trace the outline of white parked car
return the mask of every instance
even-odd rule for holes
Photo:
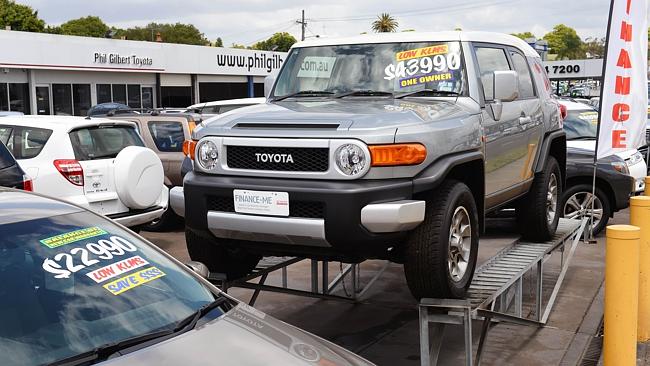
[[[595,151],[596,145],[598,117],[598,111],[591,107],[581,103],[560,99],[559,102],[567,108],[567,117],[565,118],[564,129],[567,135],[567,147],[571,147],[591,151]],[[645,188],[644,178],[647,176],[647,166],[643,156],[637,149],[631,149],[615,154],[619,157],[624,160],[631,176],[635,178],[635,185],[634,189],[635,193],[642,193]]]
[[[266,102],[266,97],[257,97],[255,98],[247,98],[224,100],[200,103],[189,106],[186,111],[187,112],[199,113],[204,117],[208,117],[224,113],[236,109],[253,105],[262,104]]]
[[[133,227],[159,219],[168,207],[168,189],[163,183],[164,175],[161,161],[154,152],[145,146],[133,122],[104,119],[63,116],[23,116],[19,117],[5,117],[0,120],[0,141],[6,145],[16,158],[19,164],[33,182],[33,191],[68,201],[102,214],[128,227]]]

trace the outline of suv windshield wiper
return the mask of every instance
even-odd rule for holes
[[[350,96],[391,96],[394,94],[393,93],[385,91],[365,90],[356,90],[352,91],[346,92],[336,95],[335,94],[335,98],[342,98]]]
[[[417,91],[411,92],[407,92],[399,95],[394,98],[399,99],[401,99],[406,97],[417,96],[421,96],[429,94],[432,95],[456,96],[460,95],[461,94],[451,91],[438,90],[432,89],[423,89]]]
[[[116,342],[103,345],[89,351],[85,352],[50,363],[48,366],[74,366],[103,360],[120,351],[156,339],[162,339],[178,333],[181,333],[193,329],[201,318],[207,314],[212,310],[226,303],[229,299],[224,296],[220,296],[215,300],[205,305],[187,317],[181,320],[171,329],[166,329],[144,334]]]
[[[328,91],[308,90],[304,90],[298,92],[289,94],[287,95],[274,98],[273,101],[280,101],[288,98],[304,96],[304,97],[315,96],[320,96],[331,95],[335,93]]]

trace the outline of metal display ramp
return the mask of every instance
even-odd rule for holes
[[[546,324],[561,287],[572,257],[586,227],[587,220],[560,219],[557,231],[552,240],[540,243],[516,241],[502,249],[476,269],[466,299],[422,299],[419,305],[420,347],[421,366],[437,365],[446,325],[451,324],[463,326],[464,332],[466,365],[479,365],[486,337],[492,324],[503,321],[526,325],[539,326]],[[224,274],[211,273],[207,279],[226,292],[233,287],[245,288],[255,290],[248,304],[253,306],[261,291],[265,291],[316,298],[353,302],[361,301],[364,295],[389,266],[387,260],[364,284],[360,284],[360,264],[340,264],[339,272],[330,282],[329,277],[329,262],[312,260],[309,273],[310,290],[289,287],[288,267],[306,259],[299,257],[264,257],[250,275],[229,282]],[[557,251],[561,256],[561,269],[549,298],[544,302],[543,295],[544,263]],[[523,315],[523,299],[524,277],[529,271],[535,280],[534,319]],[[483,320],[482,326],[475,360],[473,356],[472,320]],[[266,284],[269,274],[281,270],[279,286]],[[352,285],[347,289],[344,284],[348,276]],[[337,294],[341,288],[344,295]]]
[[[422,299],[419,305],[420,331],[420,357],[422,366],[436,365],[443,339],[444,329],[447,324],[461,325],[464,329],[465,351],[465,365],[479,365],[486,337],[493,322],[504,321],[527,325],[540,326],[546,323],[561,287],[572,257],[584,231],[587,221],[560,219],[557,232],[551,241],[540,243],[516,242],[503,249],[476,270],[466,299]],[[557,250],[561,253],[561,270],[545,307],[543,297],[543,286],[544,262]],[[523,316],[523,277],[531,270],[535,278],[535,296],[534,319]],[[472,319],[483,319],[482,327],[475,359],[473,357]],[[565,258],[565,250],[569,242],[568,253]]]

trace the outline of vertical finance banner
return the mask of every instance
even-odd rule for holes
[[[647,12],[648,0],[612,0],[608,31],[608,41],[602,92],[597,157],[598,159],[619,152],[640,147],[645,144],[645,130],[647,115],[647,72],[648,68],[647,59],[647,33],[648,29]]]

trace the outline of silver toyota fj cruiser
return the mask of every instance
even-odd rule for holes
[[[504,208],[515,208],[523,237],[539,242],[553,237],[560,213],[558,202],[565,175],[566,146],[558,104],[551,96],[550,84],[538,54],[525,42],[507,35],[491,33],[447,32],[367,35],[343,39],[322,39],[294,44],[277,78],[266,79],[268,103],[237,110],[211,119],[195,130],[189,147],[195,167],[183,180],[187,245],[190,256],[233,279],[252,270],[262,255],[291,255],[348,262],[377,258],[403,263],[408,286],[415,297],[463,297],[470,283],[477,259],[478,241],[486,214]]]

